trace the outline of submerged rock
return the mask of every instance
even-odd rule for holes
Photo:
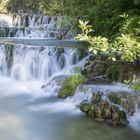
[[[74,93],[77,87],[81,84],[85,83],[87,79],[82,75],[78,74],[76,75],[74,75],[67,78],[65,80],[62,87],[59,92],[58,95],[59,98],[67,98],[68,96],[72,96]]]

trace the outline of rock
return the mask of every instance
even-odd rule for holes
[[[60,47],[61,48],[56,48],[56,53],[58,57],[62,54],[64,53],[64,48]]]
[[[4,28],[2,27],[0,27],[0,37],[5,37],[6,36],[6,32]]]
[[[100,57],[97,57],[94,61],[90,63],[91,62],[87,62],[90,64],[88,66],[87,63],[82,71],[82,74],[88,77],[92,77],[104,75],[106,72],[108,65],[107,67],[107,63],[101,60]]]
[[[98,93],[93,93],[93,100],[94,104],[95,104],[101,101],[102,99],[102,93],[96,92]]]
[[[83,112],[88,113],[90,110],[91,106],[92,105],[86,102],[82,102],[79,106],[80,110]]]
[[[120,108],[115,106],[114,104],[112,107],[111,105],[111,121],[113,122],[110,122],[114,124],[112,125],[123,124],[127,124],[128,123],[126,113],[122,110],[120,110]]]
[[[67,98],[68,96],[72,96],[74,93],[77,87],[81,84],[85,83],[87,79],[82,75],[78,74],[76,75],[74,75],[67,78],[65,80],[62,87],[59,92],[58,95],[59,98]]]
[[[88,59],[88,61],[94,62],[92,61],[96,60],[97,56],[98,55],[93,54],[94,55],[90,55]]]
[[[79,48],[78,50],[79,56],[79,60],[81,60],[87,56],[88,56],[88,50],[87,50],[84,48]]]
[[[119,77],[119,70],[117,66],[115,65],[110,66],[107,70],[107,76],[110,80],[114,81],[118,81]]]
[[[133,81],[135,72],[134,68],[132,68],[128,65],[129,66],[125,65],[121,65],[117,64],[118,65],[115,64],[113,65],[109,67],[108,66],[107,73],[106,72],[108,79],[109,79],[113,81],[123,82],[126,81]]]
[[[109,96],[108,97],[111,102],[118,105],[122,106],[126,111],[128,115],[133,115],[135,113],[136,109],[135,108],[135,104],[136,100],[134,96],[130,94],[126,93],[111,93],[107,95]]]
[[[50,35],[51,38],[55,38],[56,36],[54,32],[51,32]]]
[[[82,102],[79,107],[81,111],[85,113],[89,116],[95,120],[100,121],[105,121],[110,123],[114,125],[126,125],[128,123],[127,116],[125,111],[118,107],[119,106],[113,103],[112,105],[112,102],[118,103],[121,104],[120,98],[116,96],[110,96],[111,102],[107,100],[104,100],[103,95],[104,97],[103,93],[97,92],[98,93],[93,93],[93,97],[91,102]]]
[[[61,54],[58,59],[59,60],[57,60],[60,68],[63,69],[65,65],[66,62],[64,54]]]
[[[115,104],[121,105],[121,98],[119,98],[117,94],[109,94],[108,97],[111,102]]]
[[[108,61],[108,58],[112,56],[112,54],[110,53],[101,52],[97,55],[99,55],[102,61]]]
[[[104,121],[102,114],[102,107],[96,104],[93,104],[94,112],[95,112],[94,119],[98,121]]]
[[[112,82],[113,81],[109,80],[105,75],[103,76],[89,77],[86,84],[91,84],[89,85],[94,84],[111,84]]]

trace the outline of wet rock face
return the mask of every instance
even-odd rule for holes
[[[93,97],[91,102],[87,102],[83,101],[79,106],[80,110],[85,113],[92,118],[98,121],[105,121],[110,123],[114,125],[126,125],[128,123],[127,116],[127,112],[131,111],[130,112],[132,113],[133,111],[126,108],[130,105],[126,104],[128,105],[124,104],[129,102],[128,101],[126,102],[123,101],[123,98],[119,97],[113,97],[113,95],[110,96],[110,100],[104,100],[104,96],[103,93],[99,92],[95,93],[93,93]],[[121,108],[117,105],[122,105],[122,108]],[[129,98],[128,100],[131,102],[131,101]],[[128,109],[127,111],[124,110]],[[131,104],[130,108],[132,106]]]
[[[122,61],[118,62],[110,61],[108,58],[108,56],[106,56],[99,54],[101,55],[91,55],[88,59],[84,66],[83,71],[82,69],[82,74],[89,78],[94,77],[102,76],[106,76],[109,81],[119,81],[117,82],[131,81],[135,80],[136,77],[135,74],[140,73],[138,68],[137,70],[133,63],[125,62]]]

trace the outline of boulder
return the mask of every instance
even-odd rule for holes
[[[69,96],[73,96],[74,93],[77,87],[82,84],[86,82],[87,79],[82,75],[81,74],[77,74],[72,76],[71,76],[65,79],[64,83],[63,83],[62,87],[59,92],[58,95],[59,98],[67,98]]]
[[[106,100],[105,101],[103,97],[106,96],[103,93],[99,92],[95,93],[93,93],[93,97],[91,102],[82,102],[79,106],[80,110],[85,113],[89,116],[95,120],[100,121],[105,121],[110,123],[114,125],[126,125],[128,123],[127,116],[127,112],[125,112],[126,109],[122,102],[120,98],[116,96],[115,97],[112,95],[108,96],[110,97],[110,101]],[[122,108],[118,106],[118,104],[121,105],[122,103]]]
[[[124,93],[110,93],[109,92],[108,97],[110,101],[111,102],[118,105],[122,106],[124,108],[128,115],[133,115],[135,113],[136,109],[135,105],[136,101],[135,95],[134,97],[132,94]]]
[[[78,51],[79,56],[79,60],[81,60],[87,56],[88,56],[88,49],[83,48],[79,48]]]
[[[82,74],[88,77],[92,77],[104,75],[106,72],[108,66],[106,62],[102,61],[100,57],[97,57],[94,61],[90,62],[90,61],[86,63],[86,64],[83,70],[82,69]]]

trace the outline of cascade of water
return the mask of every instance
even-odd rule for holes
[[[13,22],[12,20],[12,16],[1,14],[0,17],[0,26],[12,26]]]
[[[60,34],[60,30],[58,22],[59,19],[61,19],[61,17],[52,16],[38,15],[19,14],[18,14],[14,14],[16,15],[0,15],[0,37],[16,37],[33,38],[47,38],[56,39]],[[69,32],[69,36],[73,37],[72,33]]]
[[[13,49],[12,55],[13,59],[11,60],[12,65],[11,68],[9,68],[7,67],[6,56],[6,47],[3,45],[1,45],[0,50],[0,64],[1,64],[0,68],[0,73],[3,75],[8,75],[12,78],[22,80],[26,80],[37,79],[45,81],[48,78],[52,75],[58,72],[62,72],[69,73],[70,71],[70,69],[69,68],[78,62],[78,58],[76,62],[72,61],[73,58],[76,54],[78,57],[77,50],[67,49],[64,50],[64,53],[60,54],[60,55],[58,58],[57,50],[58,52],[58,49],[49,47],[43,47],[42,51],[39,47],[22,45],[18,46],[17,44],[14,48],[12,45]],[[59,58],[62,58],[60,57],[65,56],[60,62],[60,59]],[[62,68],[62,63],[64,64]]]
[[[78,66],[82,67],[84,60],[79,62],[79,55],[77,50],[73,49],[64,49],[61,53],[58,49],[45,46],[41,47],[25,45],[16,45],[14,46],[0,45],[0,76],[4,76],[16,81],[14,85],[14,81],[8,88],[8,92],[11,93],[11,89],[15,88],[12,92],[16,93],[16,90],[24,91],[28,92],[28,89],[31,89],[31,92],[40,92],[42,84],[42,81],[45,82],[47,81],[47,88],[45,91],[48,96],[56,96],[62,84],[56,81],[59,76],[62,78],[66,75],[70,75],[73,71],[72,71],[74,67]],[[0,18],[0,36],[7,37],[11,37],[42,38],[56,38],[59,31],[56,29],[58,28],[57,21],[59,17],[40,16],[32,15],[16,15],[12,17],[14,18],[4,16]],[[67,98],[66,102],[77,104],[84,100],[90,100],[92,96],[92,91],[100,90],[105,92],[112,91],[117,90],[115,91],[124,90],[122,89],[129,90],[121,85],[111,85],[105,86],[101,85],[95,86],[87,85],[83,86],[78,88],[75,94],[72,98]],[[136,113],[134,117],[129,120],[135,123],[140,122],[139,117],[139,113]],[[35,83],[36,82],[31,83],[31,88],[28,84],[29,81],[41,81],[41,84]],[[4,78],[3,80],[10,83],[11,81]],[[27,86],[22,86],[21,82],[22,82]],[[0,85],[4,86],[2,82],[0,82]],[[7,28],[4,26],[10,26]],[[15,27],[9,27],[13,25]],[[133,127],[136,125],[130,125]],[[11,49],[7,49],[7,47],[10,48]],[[21,81],[19,82],[19,84],[17,81]],[[38,89],[39,86],[39,91]]]

